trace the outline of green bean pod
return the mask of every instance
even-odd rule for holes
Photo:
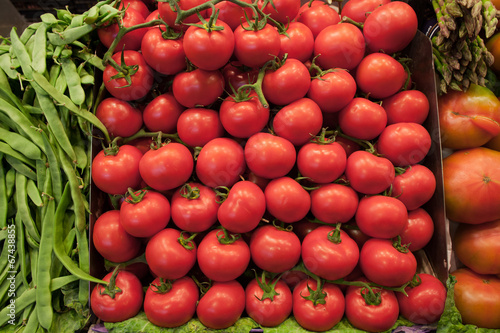
[[[18,254],[20,265],[20,272],[22,279],[22,281],[27,289],[30,287],[27,277],[28,277],[28,266],[26,258],[25,237],[24,228],[19,214],[16,214],[16,230],[17,246]]]
[[[27,182],[27,192],[28,196],[35,205],[40,207],[43,206],[43,203],[41,195],[35,182],[34,180],[28,179]]]
[[[30,211],[27,200],[26,185],[27,187],[27,178],[19,172],[16,176],[16,202],[19,214],[20,214],[22,221],[25,226],[28,233],[36,242],[40,243],[40,234],[36,227],[32,217]]]
[[[29,159],[34,160],[41,159],[42,153],[41,149],[34,144],[29,140],[22,135],[17,133],[6,130],[0,127],[0,140],[5,142],[7,144],[12,148],[22,154]]]
[[[32,168],[24,163],[22,160],[17,158],[10,155],[5,155],[5,159],[8,163],[12,167],[19,173],[30,179],[36,180],[36,174]],[[35,167],[34,164],[33,167]]]
[[[70,97],[74,104],[78,106],[82,105],[85,100],[85,92],[82,86],[80,76],[77,70],[77,68],[74,62],[71,58],[61,58],[61,64],[67,84]]]
[[[7,225],[8,202],[8,196],[6,182],[6,174],[3,161],[3,154],[0,154],[0,229],[4,229]]]
[[[32,66],[35,71],[42,73],[46,72],[46,68],[47,64],[46,61],[47,53],[46,55],[47,45],[47,24],[43,23],[36,31],[34,37],[32,56]]]

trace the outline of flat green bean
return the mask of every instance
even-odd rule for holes
[[[12,93],[10,86],[7,75],[6,74],[0,66],[0,86],[4,88],[6,90],[10,90]]]
[[[41,15],[40,16],[41,22],[49,26],[51,26],[59,22],[59,20],[51,13],[45,13]]]
[[[19,37],[21,42],[24,44],[26,44],[31,37],[35,34],[36,30],[40,27],[41,23],[39,22],[35,22],[37,23],[30,24],[22,33],[20,37]]]
[[[36,304],[35,304],[32,312],[28,319],[27,323],[26,324],[25,329],[24,331],[28,333],[31,332],[37,332],[38,329],[40,325],[39,322],[38,317],[37,308]]]
[[[36,305],[36,302],[35,304],[31,304],[24,309],[23,312],[23,313],[20,319],[21,319],[21,325],[24,326],[25,326],[30,316],[31,316]]]
[[[8,291],[10,288],[11,282],[7,279],[1,283],[0,286],[0,308],[4,306],[7,302],[9,299],[8,295]],[[22,278],[20,274],[18,273],[15,278],[15,287],[17,291],[18,287],[22,284]]]
[[[67,82],[64,73],[65,72],[61,70],[61,71],[56,79],[55,78],[54,84],[52,84],[58,91],[64,94],[67,88]]]
[[[46,71],[47,65],[46,61],[47,53],[46,55],[47,43],[47,24],[43,22],[36,31],[34,37],[34,42],[32,56],[32,66],[35,71],[42,73]]]
[[[29,284],[27,278],[28,274],[27,267],[25,243],[25,237],[24,228],[19,214],[16,214],[16,229],[17,247],[20,265],[20,271],[22,278],[24,284],[26,288],[29,288]]]
[[[102,71],[104,71],[104,70],[106,66],[103,65],[103,59],[98,56],[94,54],[92,54],[88,52],[80,52],[76,54],[76,56],[92,66],[93,66]]]
[[[56,81],[58,78],[60,74],[61,70],[61,66],[57,64],[52,64],[49,71],[49,83],[54,86]]]
[[[32,79],[32,71],[33,73],[32,66],[31,60],[28,52],[25,46],[25,44],[28,40],[24,42],[20,39],[17,33],[17,28],[13,27],[10,33],[10,37],[12,45],[12,51],[18,60],[24,74],[28,80]],[[29,29],[25,29],[23,34]]]
[[[45,182],[47,166],[46,162],[47,161],[39,159],[41,160],[36,160],[36,172],[37,180],[36,182],[37,186],[37,190],[42,193],[44,188],[43,185]]]
[[[14,193],[15,181],[16,172],[15,169],[11,169],[13,168],[9,169],[8,169],[5,174],[5,180],[6,192],[7,198],[11,198],[12,194]]]
[[[41,207],[43,204],[42,198],[40,193],[34,180],[28,179],[27,182],[27,192],[28,196],[35,205]]]
[[[8,202],[8,196],[6,184],[6,174],[3,161],[3,154],[0,154],[0,229],[4,229],[7,225]]]
[[[30,247],[28,250],[30,261],[31,278],[33,282],[37,281],[38,273],[38,265],[37,267],[38,261],[38,248],[34,248]],[[28,239],[28,235],[26,233],[26,239]]]
[[[3,244],[2,252],[0,254],[0,271],[2,271],[7,267],[9,251],[8,252],[9,243],[6,239]]]
[[[16,179],[16,202],[19,214],[21,214],[21,219],[24,224],[29,235],[38,243],[40,242],[40,234],[36,227],[30,212],[29,206],[28,206],[26,189],[27,183],[27,178],[23,175],[17,172]]]
[[[35,168],[36,166],[35,162],[27,157],[21,153],[13,149],[12,148],[9,144],[2,142],[0,142],[0,153],[4,154],[6,157],[10,156],[15,159],[30,166],[30,167]],[[11,133],[14,133],[12,132],[6,131],[0,128],[0,132],[3,131]]]
[[[5,159],[11,167],[15,169],[18,173],[22,174],[27,177],[31,179],[36,180],[36,174],[32,168],[24,163],[23,162],[23,161],[10,155],[5,155]]]
[[[41,159],[42,153],[41,149],[29,140],[23,136],[17,133],[13,132],[0,128],[0,140],[5,142],[7,144],[13,149],[17,151],[29,159],[34,160]]]
[[[89,273],[90,271],[89,248],[88,243],[88,239],[85,228],[82,233],[77,230],[76,237],[77,235],[77,241],[79,260],[79,265],[83,272]],[[88,303],[90,284],[88,281],[80,280],[79,283],[79,300],[84,306]]]
[[[11,67],[11,58],[10,54],[6,53],[1,55],[0,56],[0,66],[4,72],[10,79],[17,80],[19,74],[16,70]]]
[[[73,246],[76,236],[76,230],[77,229],[73,228],[66,234],[66,238],[64,239],[64,243],[65,253],[69,255],[72,250],[73,250]],[[59,276],[61,273],[63,267],[62,263],[58,260],[56,255],[54,254],[53,253],[53,257],[51,269],[51,276]]]
[[[9,253],[9,265],[6,266],[3,271],[0,275],[0,283],[2,283],[5,279],[6,281],[7,276],[13,272],[16,272],[19,268],[19,261],[13,261],[12,266],[10,260],[16,260],[14,259],[10,259],[11,258],[10,256],[11,254]],[[17,254],[17,249],[14,254],[14,258]]]
[[[81,26],[70,28],[65,30],[60,33],[48,33],[47,35],[49,42],[57,46],[62,45],[66,45],[71,43],[92,32],[96,27],[92,25],[86,24]]]
[[[62,185],[62,177],[59,162],[53,147],[50,142],[50,141],[45,132],[42,133],[42,138],[44,145],[48,164],[48,168],[50,172],[50,175],[52,179],[52,194],[58,203],[61,198],[63,186]]]

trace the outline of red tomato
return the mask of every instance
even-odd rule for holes
[[[418,29],[418,21],[417,16],[413,8],[408,4],[402,1],[394,1],[375,8],[365,20],[363,28],[363,33],[367,44],[367,48],[372,52],[377,52],[382,51],[387,54],[392,54],[400,51],[410,44],[414,37]]]
[[[172,88],[173,94],[179,103],[188,108],[202,107],[206,107],[217,101],[224,91],[224,79],[222,75],[219,71],[207,71],[200,69],[196,69],[189,72],[182,72],[177,74],[173,79]]]
[[[172,282],[168,281],[163,281],[157,278],[148,286],[144,300],[144,311],[149,321],[155,325],[161,327],[165,327],[172,328],[181,326],[188,322],[194,315],[196,311],[196,306],[199,299],[199,293],[198,286],[191,278],[186,276]]]
[[[290,223],[299,221],[305,217],[309,211],[311,206],[311,199],[308,192],[295,180],[292,178],[285,176],[271,180],[265,189],[266,205],[268,212],[281,222]]]
[[[405,228],[400,235],[402,244],[409,244],[408,249],[413,252],[417,251],[425,247],[430,241],[433,235],[434,229],[434,223],[431,216],[422,208],[418,208],[408,212],[408,222]]]
[[[168,92],[155,97],[151,102],[149,102],[146,106],[142,114],[144,123],[149,131],[155,132],[160,131],[164,133],[172,133],[176,132],[177,120],[185,108],[177,102],[172,93]]]
[[[224,129],[219,118],[219,114],[216,110],[204,108],[191,108],[183,111],[180,115],[177,122],[177,133],[182,141],[189,146],[194,147],[201,147],[213,139],[224,136]]]
[[[143,154],[150,150],[152,144],[154,144],[155,140],[156,139],[144,137],[146,138],[139,138],[132,140],[127,143],[129,145],[131,145],[139,149],[141,152]]]
[[[168,26],[175,28],[177,30],[185,30],[189,27],[188,23],[195,23],[199,21],[199,19],[196,13],[189,16],[183,20],[180,24],[176,24],[175,22],[177,18],[177,12],[175,8],[171,6],[169,2],[164,2],[158,1],[158,8],[160,17],[166,22]],[[206,2],[206,0],[178,0],[177,4],[181,10],[187,10],[202,4]],[[200,12],[202,17],[206,17],[206,9]]]
[[[397,123],[395,124],[389,125],[383,130],[378,139],[377,146],[378,152],[387,158],[396,166],[405,166],[417,164],[423,160],[430,150],[432,144],[432,140],[430,134],[422,125],[415,123]]]
[[[356,82],[352,76],[348,71],[340,69],[336,69],[318,77],[314,77],[311,82],[307,96],[316,102],[324,113],[334,113],[339,111],[352,101],[356,93],[357,87]]]
[[[186,69],[186,57],[183,45],[183,41],[181,37],[174,39],[165,39],[162,34],[164,33],[161,28],[155,27],[150,29],[149,29],[142,39],[141,48],[142,55],[149,66],[156,71],[164,75],[174,75]]]
[[[190,178],[194,167],[193,157],[189,149],[180,143],[170,142],[157,149],[153,149],[145,153],[140,161],[139,166],[140,173],[145,183],[152,188],[158,191],[164,191],[173,189],[182,185]]]
[[[400,250],[395,247],[392,240],[386,239],[371,238],[365,242],[360,252],[360,257],[359,261],[361,270],[369,280],[382,286],[393,287],[401,286],[411,280],[416,273],[417,265],[416,259],[412,252],[402,249]]]
[[[409,286],[404,289],[409,296],[405,296],[402,292],[396,294],[398,301],[400,313],[403,317],[414,323],[424,325],[435,323],[439,320],[444,310],[446,298],[446,288],[440,280],[429,274],[423,273],[417,274],[421,283],[414,287]]]
[[[240,180],[240,177],[246,169],[244,153],[243,149],[239,143],[232,138],[214,138],[203,146],[198,156],[196,166],[196,174],[199,180],[208,187],[225,186],[230,187]]]
[[[315,39],[321,31],[325,28],[334,25],[338,24],[340,21],[340,17],[336,10],[331,7],[326,3],[322,1],[312,1],[310,6],[310,2],[304,3],[301,7],[297,16],[296,20],[306,25],[310,29],[313,35]]]
[[[264,132],[253,134],[246,142],[244,150],[245,159],[248,167],[254,174],[260,177],[271,179],[284,176],[290,172],[296,161],[296,151],[294,145],[287,139]]]
[[[224,329],[233,325],[241,316],[245,308],[245,291],[239,282],[232,280],[234,281],[222,282],[214,282],[210,288],[203,296],[198,303],[196,311],[198,318],[202,324],[211,329]]]
[[[146,190],[134,193],[135,198],[134,199],[130,193],[120,207],[120,222],[125,231],[135,237],[151,237],[166,227],[170,219],[170,204],[168,200],[163,194],[154,191]],[[144,197],[140,198],[141,194]]]
[[[127,233],[120,223],[120,210],[109,210],[98,217],[93,227],[92,237],[94,246],[102,257],[112,262],[121,263],[135,258],[139,253],[141,248],[141,244],[140,240]]]
[[[323,120],[323,116],[320,108],[312,99],[306,98],[301,98],[281,108],[274,117],[272,124],[274,130],[277,135],[286,139],[296,146],[300,146],[305,144],[321,131]]]
[[[397,174],[392,185],[392,190],[391,195],[403,202],[408,210],[413,210],[418,208],[429,201],[432,197],[436,188],[436,179],[433,172],[425,166],[420,164],[417,164],[410,166],[401,174]]]
[[[189,272],[196,262],[197,250],[196,244],[192,241],[188,240],[189,236],[178,230],[171,228],[165,228],[150,239],[146,246],[145,257],[151,271],[157,276],[166,279],[178,279],[184,276]],[[182,244],[180,240],[183,240]]]
[[[335,224],[339,222],[344,223],[352,219],[355,215],[358,205],[358,195],[350,186],[332,183],[322,185],[317,189],[313,190],[310,194],[311,198],[311,212],[315,218],[325,223]]]
[[[357,151],[361,149],[360,145],[357,143],[349,139],[342,137],[338,136],[335,138],[335,142],[339,143],[344,149],[346,152],[346,156],[348,157],[355,151]]]
[[[230,61],[227,65],[223,67],[222,71],[225,82],[225,90],[230,93],[234,93],[243,85],[255,83],[257,80],[258,72],[258,68],[250,68],[243,65],[238,61]]]
[[[262,29],[256,30],[246,30],[249,26],[248,22],[244,22],[235,29],[234,34],[235,41],[234,50],[234,56],[244,65],[250,67],[261,67],[268,61],[273,59],[280,53],[280,37],[277,29],[269,24],[266,24]]]
[[[128,8],[136,10],[138,12],[145,18],[149,16],[150,12],[147,5],[142,1],[140,0],[122,0],[121,5],[120,4],[119,9],[126,9]]]
[[[219,223],[228,230],[233,233],[244,233],[249,232],[256,228],[264,215],[266,208],[266,201],[265,196],[261,188],[257,185],[249,181],[237,181],[231,188],[227,197],[219,207],[217,215]]]
[[[114,297],[104,293],[107,287],[97,284],[92,291],[90,300],[92,311],[98,318],[104,322],[118,322],[126,320],[133,317],[138,314],[142,306],[144,294],[140,280],[132,273],[125,271],[119,271],[116,275],[115,285],[116,287]],[[109,273],[102,279],[109,282],[113,273]]]
[[[228,24],[230,28],[234,31],[241,23],[245,21],[245,13],[250,19],[253,15],[252,7],[244,7],[232,2],[228,1],[222,1],[215,4],[215,7],[218,12],[218,19],[219,19]],[[212,13],[212,9],[210,7],[207,11],[207,17],[210,17]],[[250,4],[252,0],[242,0],[242,1]]]
[[[145,18],[145,22],[150,22],[152,21],[160,18],[159,11],[158,9],[154,9],[154,10],[150,12],[148,16]],[[161,26],[159,25],[155,26],[146,28],[149,30],[154,29],[160,28],[159,27]],[[165,29],[164,25],[161,29],[164,30],[166,30]]]
[[[281,59],[286,54],[289,59],[293,58],[303,62],[305,62],[310,59],[313,53],[314,43],[314,37],[310,29],[304,23],[294,21],[289,23],[286,29],[287,34],[280,34],[281,43],[280,44],[280,52],[277,56]]]
[[[233,280],[237,278],[243,274],[248,266],[251,256],[249,247],[245,241],[239,236],[229,234],[220,229],[216,229],[211,231],[203,238],[198,247],[197,258],[199,267],[206,277],[214,281],[225,282]],[[231,243],[223,243],[228,240]]]
[[[371,237],[390,239],[399,235],[404,229],[408,222],[408,215],[406,207],[402,202],[395,198],[382,195],[375,195],[371,196],[366,196],[361,199],[358,206],[355,217],[356,223],[360,230],[365,234]]]
[[[318,287],[316,281],[308,278],[299,282],[293,291],[293,315],[301,327],[309,330],[321,332],[329,330],[339,323],[344,314],[345,306],[345,299],[343,293],[337,285],[325,282],[321,291],[326,294],[324,300],[324,304],[319,303],[315,304],[310,300],[305,298],[311,295],[311,290],[316,291]]]
[[[128,32],[123,36],[114,49],[115,52],[123,50],[139,50],[141,46],[141,41],[147,30],[146,28],[140,28]],[[109,48],[116,38],[118,34],[119,28],[118,22],[96,29],[100,42],[107,48]],[[128,28],[140,24],[145,23],[145,17],[138,11],[131,7],[126,9],[123,18],[120,23],[123,27]]]
[[[153,85],[153,71],[145,61],[141,53],[131,50],[127,50],[123,52],[124,62],[126,66],[137,66],[137,70],[134,74],[130,76],[131,84],[128,84],[124,77],[113,78],[118,74],[118,71],[110,65],[107,65],[103,72],[103,82],[107,90],[112,96],[125,101],[137,100],[145,97],[150,92]],[[119,65],[121,65],[122,52],[117,52],[111,58]]]
[[[347,157],[344,149],[338,142],[324,143],[311,142],[303,145],[299,150],[297,156],[297,166],[299,171],[302,176],[307,177],[313,182],[321,184],[324,184],[332,182],[340,177],[345,171]]]
[[[299,261],[301,253],[301,244],[300,240],[296,234],[288,230],[270,225],[264,225],[256,229],[252,234],[249,245],[253,262],[262,270],[274,273],[282,273],[293,268]]]
[[[343,278],[350,274],[357,265],[360,253],[356,242],[346,233],[340,229],[338,236],[340,239],[335,238],[335,227],[323,225],[311,231],[304,239],[302,243],[302,259],[306,268],[313,273],[326,280],[335,280]]]
[[[123,194],[127,192],[128,188],[138,188],[142,180],[139,170],[140,161],[143,155],[139,149],[130,145],[124,145],[118,148],[118,152],[114,155],[107,150],[101,150],[93,159],[91,168],[92,180],[97,187],[103,192],[114,195]]]
[[[109,97],[101,101],[97,107],[95,115],[105,126],[111,135],[117,137],[127,137],[131,136],[140,130],[143,122],[141,111],[125,101],[113,97]]]
[[[271,18],[283,24],[287,24],[295,18],[298,13],[301,6],[301,0],[275,0],[271,2],[262,0],[258,0],[258,5],[266,15],[267,13]]]
[[[368,15],[376,8],[381,5],[387,4],[392,0],[350,0],[342,6],[342,17],[347,17],[357,22],[364,23]]]
[[[358,192],[365,194],[377,194],[386,190],[393,183],[395,176],[394,166],[389,160],[383,157],[373,155],[373,154],[366,151],[354,151],[347,159],[345,175],[352,188]]]
[[[360,63],[364,56],[365,52],[365,42],[362,31],[351,23],[342,23],[330,25],[323,29],[315,38],[314,50],[314,54],[317,64],[323,69],[340,68],[348,70],[352,70]],[[313,10],[320,7],[314,7],[308,10]]]
[[[338,116],[340,129],[347,135],[357,139],[368,140],[374,139],[382,133],[387,124],[387,116],[385,110],[378,104],[368,99],[361,97],[356,97],[343,108],[340,110]]]
[[[418,90],[403,90],[387,98],[382,101],[382,106],[386,111],[388,120],[388,124],[392,124],[402,122],[412,122],[422,124],[427,118],[430,109],[429,100],[425,94]]]

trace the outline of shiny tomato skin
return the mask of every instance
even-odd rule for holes
[[[154,132],[160,131],[163,133],[175,133],[178,119],[185,108],[176,100],[171,92],[167,92],[156,97],[146,105],[142,114],[144,123],[148,130]]]
[[[147,30],[146,28],[140,28],[128,32],[123,36],[114,49],[115,52],[121,52],[122,49],[129,50],[139,50],[141,46],[141,41]],[[119,27],[117,22],[97,29],[97,32],[99,39],[104,46],[109,49],[109,48],[118,35]],[[145,22],[145,17],[138,11],[131,7],[126,9],[121,23],[124,27],[128,28]]]
[[[351,0],[343,5],[342,10],[342,17],[347,17],[355,21],[360,23],[364,23],[368,15],[376,8],[381,5],[388,4],[392,0]]]
[[[348,71],[340,69],[333,70],[335,71],[327,73],[320,77],[314,77],[311,82],[307,96],[316,102],[324,113],[334,113],[339,111],[352,101],[355,96],[357,89],[356,81]]]
[[[340,21],[340,17],[336,10],[332,8],[326,3],[322,1],[312,1],[311,7],[308,3],[304,3],[299,10],[296,20],[306,25],[310,29],[313,35],[315,39],[321,31],[327,27],[338,24]]]
[[[144,1],[140,0],[124,0],[121,4],[119,8],[122,9],[131,8],[137,11],[145,18],[150,14],[148,7]]]
[[[343,147],[337,142],[333,142],[325,144],[314,142],[309,142],[300,147],[297,156],[297,167],[302,176],[307,177],[314,183],[323,184],[329,183],[335,181],[344,173],[347,159],[346,153]]]
[[[194,315],[196,311],[196,305],[199,299],[199,289],[195,282],[189,277],[186,276],[171,282],[171,286],[169,290],[164,293],[159,292],[160,278],[156,278],[149,286],[146,292],[144,300],[144,311],[149,321],[155,325],[161,327],[167,327],[172,328],[181,326],[188,322]]]
[[[278,56],[281,59],[286,53],[288,58],[296,59],[304,63],[312,57],[314,45],[314,37],[311,30],[304,23],[293,21],[289,23],[286,31],[288,35],[280,34],[281,43],[280,44],[280,52]]]
[[[338,118],[340,129],[347,135],[358,139],[367,140],[371,140],[379,136],[386,127],[387,123],[387,116],[385,110],[378,104],[364,97],[355,97],[343,108],[338,112]]]
[[[222,1],[215,4],[215,8],[219,11],[218,18],[224,22],[234,31],[241,23],[245,21],[245,13],[250,19],[254,13],[250,7],[243,7],[237,4],[233,3],[229,1]],[[207,11],[207,17],[210,17],[212,13],[212,9],[210,7]],[[251,3],[251,0],[244,0],[242,2]]]
[[[325,223],[329,223],[333,224],[338,223],[346,223],[354,217],[357,209],[359,200],[358,195],[351,187],[344,185],[332,183],[324,184],[310,193],[311,199],[311,212],[315,218]]]
[[[273,59],[280,53],[280,37],[277,29],[269,24],[267,24],[261,29],[257,31],[245,30],[244,27],[248,27],[248,22],[244,22],[234,30],[235,45],[234,46],[234,57],[244,65],[253,68],[262,66],[268,61]]]
[[[195,23],[199,21],[199,19],[196,13],[191,15],[183,20],[180,24],[176,24],[175,22],[177,18],[177,12],[174,7],[170,7],[170,3],[166,2],[158,2],[158,9],[160,17],[166,22],[168,26],[172,27],[176,30],[187,30],[189,26],[188,23]],[[187,10],[202,4],[206,2],[206,0],[180,0],[176,2],[181,10]],[[207,12],[204,10],[200,12],[202,17],[206,17]]]
[[[222,103],[219,110],[219,114],[220,120],[225,130],[232,136],[239,138],[247,138],[263,130],[267,124],[270,116],[269,108],[263,106],[255,92],[250,92],[248,100],[242,101],[235,101],[235,96],[233,95],[228,96]]]
[[[263,0],[259,0],[258,5],[266,15],[267,13],[271,18],[283,24],[287,24],[295,18],[298,13],[301,6],[301,0],[277,0],[272,2],[266,2]],[[264,2],[266,4],[264,7]]]
[[[116,276],[116,287],[120,289],[120,291],[116,293],[114,299],[109,295],[101,293],[105,290],[105,287],[99,284],[95,286],[91,293],[90,300],[92,311],[100,320],[107,322],[118,322],[126,320],[135,316],[141,309],[143,302],[144,295],[141,282],[134,274],[126,271],[119,271]],[[109,282],[113,273],[109,273],[102,279]]]
[[[97,107],[95,115],[103,123],[110,134],[115,137],[130,137],[141,129],[143,121],[141,111],[125,101],[112,97],[108,97],[101,101]]]
[[[238,61],[229,61],[226,66],[221,69],[225,82],[225,89],[228,93],[232,94],[239,89],[242,85],[255,83],[257,79],[259,68],[250,68],[245,66]]]
[[[172,39],[166,39],[162,37],[163,30],[157,26],[148,30],[144,36],[141,43],[141,52],[145,60],[152,69],[164,75],[174,75],[186,69],[186,58],[182,38]]]
[[[382,107],[386,110],[388,121],[388,125],[401,122],[411,122],[421,124],[427,119],[430,108],[429,101],[426,95],[422,92],[418,90],[404,90],[382,100]]]
[[[427,167],[421,164],[415,164],[410,166],[401,174],[397,174],[392,185],[392,190],[391,195],[403,202],[408,210],[413,210],[418,208],[429,201],[434,194],[437,185],[434,173]]]
[[[214,103],[223,94],[224,88],[224,77],[220,71],[208,71],[198,68],[189,72],[181,72],[174,76],[172,87],[172,91],[174,96],[179,103],[187,108],[203,107],[207,107]]]
[[[311,206],[311,200],[309,194],[295,179],[286,176],[278,178],[272,179],[266,187],[264,192],[266,199],[266,205],[268,212],[280,221],[287,223],[291,223],[299,221],[305,217],[309,211]]]
[[[405,228],[400,235],[402,244],[409,244],[408,249],[413,252],[417,251],[425,247],[430,241],[433,235],[434,231],[434,222],[432,218],[427,211],[422,208],[418,208],[408,212],[408,222]]]
[[[215,109],[201,108],[190,108],[183,111],[180,115],[177,122],[177,133],[182,142],[192,147],[201,147],[210,141],[216,138],[224,136],[224,129],[219,118],[219,114]]]
[[[374,155],[366,151],[359,150],[352,153],[347,159],[345,175],[351,186],[355,190],[363,194],[377,194],[386,190],[393,183],[395,176],[395,172],[393,164],[386,158]]]

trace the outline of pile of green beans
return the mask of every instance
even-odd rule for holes
[[[66,10],[57,10],[56,14],[43,14],[40,22],[31,24],[19,35],[16,27],[12,28],[10,35],[3,38],[0,47],[0,307],[0,331],[33,332],[54,331],[55,316],[68,310],[69,304],[84,317],[88,315],[89,282],[104,283],[90,275],[88,238],[91,150],[92,133],[94,128],[109,142],[109,134],[94,113],[99,92],[104,90],[95,85],[95,71],[103,69],[102,59],[95,55],[99,40],[95,34],[96,28],[122,14],[116,7],[116,3],[108,0],[100,2],[83,14],[73,14]],[[78,295],[76,302],[68,300],[69,289]]]

